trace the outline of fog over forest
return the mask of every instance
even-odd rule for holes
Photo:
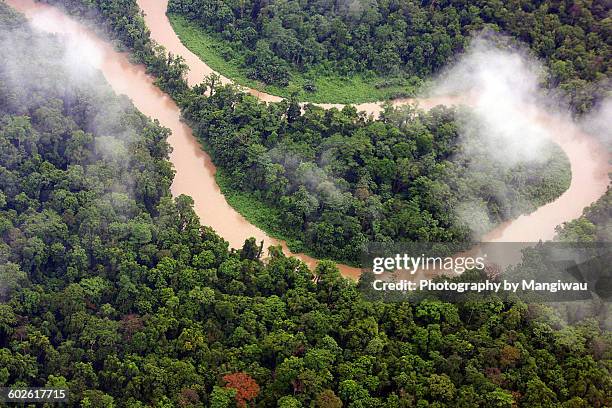
[[[32,24],[0,2],[0,388],[26,390],[35,386],[67,391],[66,406],[83,408],[596,408],[612,406],[612,311],[602,272],[588,267],[604,263],[612,239],[612,191],[606,190],[612,103],[600,95],[581,93],[603,78],[603,68],[592,61],[607,53],[600,38],[601,0],[564,9],[561,3],[169,0],[174,15],[166,16],[166,4],[143,0],[8,0],[29,12]],[[597,283],[579,300],[470,294],[458,301],[453,293],[372,293],[368,263],[361,257],[371,243],[380,243],[381,259],[401,258],[397,247],[432,243],[455,266],[453,276],[427,276],[437,287],[501,287],[506,272],[521,279],[552,279],[551,292],[561,286],[544,245],[513,247],[520,262],[505,272],[498,263],[472,268],[464,262],[483,234],[518,225],[526,235],[541,237],[546,233],[561,250],[565,272],[569,249],[588,248],[570,279]],[[213,75],[191,89],[183,77],[188,66],[153,41],[150,23],[140,12],[162,5],[155,23],[187,47],[205,38],[209,50],[228,53],[245,44],[242,60],[254,74],[266,76],[266,61],[274,63],[275,74],[298,76],[298,90],[279,103],[266,103],[243,88],[218,83]],[[362,104],[378,117],[349,106],[329,109],[301,102],[315,93],[317,82],[300,83],[299,63],[324,76],[389,61],[367,74],[383,86],[404,88],[403,102],[420,79],[432,84],[414,104]],[[303,27],[304,42],[327,53],[316,62],[284,55],[276,39],[298,52],[291,29]],[[507,28],[506,37],[487,33],[463,42],[471,29],[480,31],[483,16]],[[218,35],[194,31],[188,36],[170,20],[178,15],[192,30],[203,30],[201,23],[216,17]],[[283,240],[296,256],[287,256],[281,245],[265,247],[246,230]],[[404,75],[421,75],[410,86],[393,66],[413,57]],[[366,63],[359,40],[377,39]],[[310,37],[310,25],[317,21],[327,36]],[[195,194],[177,194],[177,179]],[[550,42],[567,35],[560,53]],[[220,72],[239,82],[240,69]],[[131,64],[108,44],[130,52]],[[107,34],[84,38],[83,29]],[[523,35],[522,17],[534,38]],[[226,237],[245,236],[237,246]],[[116,95],[109,83],[131,95]],[[420,251],[403,255],[431,259]],[[508,256],[508,242],[496,247]],[[225,64],[236,63],[231,57],[218,59]]]

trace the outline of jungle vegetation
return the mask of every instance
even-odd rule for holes
[[[0,43],[13,45],[0,48],[0,291],[0,386],[54,386],[70,390],[70,407],[205,407],[219,408],[252,406],[303,407],[602,407],[611,405],[610,332],[601,329],[606,323],[581,313],[579,323],[547,306],[498,301],[451,304],[431,300],[419,304],[371,302],[363,298],[355,283],[341,277],[334,264],[325,260],[312,272],[298,259],[285,257],[278,248],[271,248],[264,263],[256,242],[249,238],[241,249],[229,249],[226,241],[199,223],[189,196],[172,197],[169,188],[173,176],[168,157],[167,130],[140,114],[127,99],[115,96],[99,74],[76,80],[62,59],[63,46],[58,39],[33,32],[22,19],[0,3]],[[253,109],[263,109],[248,99]]]
[[[413,107],[387,108],[378,121],[358,112],[352,107],[325,110],[308,104],[303,115],[296,100],[274,104],[265,104],[231,86],[219,86],[212,76],[185,99],[183,113],[221,170],[221,185],[232,196],[243,197],[244,205],[257,208],[266,215],[253,219],[267,218],[261,226],[289,240],[295,250],[305,250],[319,257],[355,263],[367,242],[467,242],[501,222],[532,210],[560,195],[569,185],[571,178],[567,158],[556,145],[549,143],[540,161],[508,164],[491,159],[491,143],[502,144],[480,128],[460,135],[459,128],[463,122],[478,122],[470,119],[471,112],[438,107],[426,113]]]
[[[563,153],[552,143],[546,156],[537,164],[509,166],[486,158],[491,147],[485,132],[472,129],[470,140],[459,143],[459,125],[469,121],[469,112],[438,108],[427,114],[411,107],[399,109],[388,108],[380,120],[373,120],[348,107],[340,111],[333,109],[326,111],[311,105],[302,113],[295,97],[279,104],[265,105],[231,87],[222,87],[213,75],[192,91],[181,78],[187,68],[179,58],[166,55],[162,48],[152,42],[135,1],[85,2],[78,0],[62,0],[62,5],[75,14],[103,22],[124,45],[134,49],[135,58],[145,63],[152,73],[159,76],[160,86],[177,99],[187,119],[220,170],[218,180],[230,202],[253,222],[275,236],[287,240],[292,249],[311,253],[316,256],[356,264],[366,241],[389,242],[422,240],[429,241],[468,241],[503,221],[530,211],[560,195],[570,185],[569,165]],[[461,153],[465,146],[473,146],[472,157]]]
[[[298,87],[303,91],[303,98],[310,101],[354,103],[373,98],[400,96],[402,91],[410,93],[422,82],[453,61],[468,45],[472,36],[479,33],[502,33],[528,46],[535,55],[547,63],[551,75],[544,80],[549,88],[561,90],[576,113],[585,113],[608,89],[612,57],[609,7],[604,0],[584,1],[520,1],[483,0],[467,2],[462,0],[403,1],[391,0],[302,1],[294,0],[270,1],[170,0],[168,10],[173,25],[184,43],[207,61],[212,54],[214,67],[241,80],[245,77],[268,85],[270,91],[287,96]]]

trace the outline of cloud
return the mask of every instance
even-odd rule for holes
[[[432,90],[433,96],[454,95],[465,97],[470,109],[458,113],[459,151],[452,159],[466,172],[461,177],[479,184],[472,193],[456,206],[455,217],[471,229],[475,239],[479,239],[485,231],[492,228],[487,219],[487,201],[494,200],[500,215],[505,219],[516,217],[519,213],[532,210],[541,204],[518,194],[512,182],[525,183],[524,178],[518,177],[514,182],[512,177],[528,171],[530,175],[539,175],[552,158],[561,154],[561,150],[550,141],[556,137],[543,119],[542,112],[549,116],[571,121],[569,114],[558,108],[553,111],[552,106],[561,106],[542,88],[541,84],[547,73],[543,65],[524,48],[501,36],[488,34],[475,37],[466,51],[458,60],[439,75]],[[479,196],[488,197],[483,201]],[[534,182],[530,176],[529,181]]]
[[[609,125],[612,121],[612,98],[606,98],[588,114],[582,117],[579,121],[580,127],[588,133],[595,136],[601,140],[604,145],[608,147],[608,149],[612,150],[612,126]]]
[[[540,80],[545,73],[543,66],[520,48],[510,48],[503,40],[480,37],[475,37],[466,53],[459,59],[458,63],[445,70],[439,77],[434,91],[435,95],[469,94],[474,114],[472,118],[460,122],[462,136],[480,135],[481,142],[486,144],[490,158],[511,167],[520,163],[541,161],[550,136],[546,127],[534,119],[534,109],[545,97],[539,86]],[[466,154],[472,155],[472,146],[465,144]]]
[[[65,35],[64,33],[69,30],[75,30],[79,31],[79,29],[74,27],[74,23],[63,16],[57,9],[45,9],[34,11],[29,17],[29,22],[31,26],[40,31],[45,35],[47,33],[58,33],[61,39],[63,46],[62,62],[66,72],[70,77],[71,81],[80,83],[93,80],[99,73],[98,69],[102,66],[103,60],[103,53],[94,41],[85,35]]]
[[[94,151],[97,155],[97,165],[106,163],[120,173],[108,193],[117,192],[129,194],[133,197],[135,181],[127,170],[134,158],[130,144],[140,141],[142,122],[131,102],[125,97],[117,97],[107,83],[99,69],[104,62],[104,51],[92,40],[80,34],[81,29],[55,9],[45,9],[29,14],[27,26],[0,29],[0,78],[9,94],[8,109],[14,114],[31,114],[41,106],[51,106],[72,118],[76,124],[69,123],[64,125],[73,130],[79,128],[93,135]],[[53,100],[61,100],[58,106]],[[47,31],[59,33],[50,35]]]

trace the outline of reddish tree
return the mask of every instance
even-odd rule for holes
[[[485,372],[488,378],[495,384],[501,386],[504,382],[504,378],[502,374],[500,369],[496,367],[490,367],[485,369]]]
[[[520,358],[520,350],[517,348],[510,345],[505,345],[500,352],[500,364],[505,367],[514,367],[516,363]]]
[[[180,393],[178,397],[178,402],[181,407],[187,407],[197,405],[200,401],[197,391],[190,388],[183,388]]]
[[[126,340],[131,340],[134,333],[138,332],[144,328],[144,324],[140,316],[136,314],[129,314],[122,317],[120,323],[120,327]]]
[[[259,385],[255,381],[249,374],[242,372],[236,372],[224,376],[223,379],[226,383],[225,388],[232,388],[236,390],[236,402],[239,407],[246,407],[247,403],[258,396],[260,389]]]

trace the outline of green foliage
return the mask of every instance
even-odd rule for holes
[[[609,17],[605,1],[577,2],[542,1],[532,2],[486,0],[477,2],[455,1],[406,1],[368,2],[364,1],[332,2],[287,0],[262,3],[254,0],[223,2],[215,0],[170,0],[168,7],[174,26],[184,42],[207,61],[211,53],[227,58],[215,67],[240,81],[244,76],[281,87],[291,83],[290,77],[315,78],[320,77],[385,78],[392,88],[395,81],[410,82],[414,78],[426,78],[437,72],[466,47],[471,36],[479,32],[503,32],[528,45],[536,54],[547,62],[551,72],[547,81],[549,87],[563,90],[577,113],[584,113],[605,93],[598,84],[606,81],[610,70]],[[364,90],[373,88],[365,85],[346,95],[360,101]],[[208,45],[203,52],[197,52],[202,37]],[[295,84],[302,89],[305,82],[300,78]],[[369,99],[380,97],[378,92],[373,92]],[[196,24],[205,34],[197,34]],[[222,68],[230,66],[234,68],[227,72]],[[338,97],[324,102],[340,101]]]
[[[494,225],[522,214],[556,198],[569,186],[571,178],[568,161],[562,151],[551,143],[545,151],[550,152],[536,163],[520,162],[510,165],[494,160],[489,151],[500,147],[492,146],[486,131],[471,132],[460,141],[458,122],[470,118],[471,112],[438,107],[425,114],[411,106],[395,109],[387,107],[380,120],[374,120],[350,107],[326,110],[308,104],[302,113],[295,99],[273,104],[264,104],[230,86],[218,86],[215,77],[209,77],[183,100],[183,114],[190,122],[219,169],[217,179],[229,202],[249,220],[277,237],[287,239],[293,249],[304,249],[318,257],[356,264],[367,241],[391,242],[422,241],[434,242],[469,241],[470,233],[466,220],[460,217],[464,203],[474,203],[483,208],[483,219],[470,222],[478,233],[484,233]],[[462,153],[469,148],[470,155]]]
[[[178,100],[182,94],[188,90],[184,75],[188,69],[182,58],[167,53],[163,46],[158,45],[151,40],[149,32],[136,0],[47,0],[48,3],[57,4],[73,14],[98,24],[105,28],[114,37],[119,40],[121,46],[130,50],[132,59],[138,63],[142,63],[146,66],[149,73],[156,77],[156,84],[164,91]]]
[[[199,28],[197,24],[177,13],[169,13],[168,17],[174,30],[187,48],[202,59],[208,66],[239,84],[287,98],[298,91],[300,99],[315,103],[356,103],[383,100],[414,95],[423,81],[417,77],[381,77],[373,73],[357,73],[347,76],[321,66],[312,67],[304,72],[284,63],[287,70],[284,82],[288,84],[284,87],[277,81],[267,83],[257,77],[257,72],[250,68],[252,63],[247,64],[244,54],[236,50],[228,43],[218,38],[215,34]]]
[[[343,278],[332,262],[322,262],[312,274],[304,263],[273,248],[265,262],[260,261],[258,243],[248,240],[242,250],[228,250],[228,244],[208,228],[201,226],[188,196],[171,198],[168,131],[139,114],[127,100],[115,97],[97,75],[86,81],[72,82],[61,57],[66,54],[55,38],[47,39],[31,31],[0,2],[0,21],[7,21],[13,46],[0,48],[0,190],[4,201],[0,209],[0,282],[10,282],[0,300],[0,385],[66,387],[70,392],[69,406],[102,407],[236,406],[236,390],[221,382],[230,373],[245,373],[254,381],[248,389],[258,389],[255,406],[310,407],[410,407],[609,406],[612,396],[610,365],[611,336],[594,319],[582,318],[579,324],[563,328],[552,312],[542,307],[503,302],[451,304],[431,301],[420,304],[371,302],[363,298],[355,283]],[[305,189],[296,194],[296,208],[307,217],[315,203]],[[437,149],[436,140],[420,135],[415,142],[423,152]],[[332,110],[334,127],[355,126],[346,117]],[[242,151],[251,162],[257,159],[260,148]],[[1,43],[6,43],[8,32],[0,31]],[[270,178],[280,169],[271,165]],[[253,118],[237,114],[231,119]]]
[[[236,390],[234,389],[223,388],[215,386],[210,396],[210,408],[230,408],[235,407],[235,398]]]

